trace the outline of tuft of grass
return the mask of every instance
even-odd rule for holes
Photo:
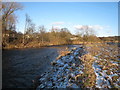
[[[112,79],[113,82],[116,82],[119,77],[120,76],[113,76]]]
[[[65,56],[71,53],[68,49],[69,48],[64,49],[66,50],[58,51],[59,55],[56,59],[57,60],[61,58],[63,56]]]
[[[92,67],[92,65],[95,59],[94,59],[92,55],[88,53],[88,54],[83,55],[81,58],[82,62],[83,62],[85,67],[84,70],[84,76],[83,74],[84,78],[83,80],[82,80],[84,84],[85,87],[94,87],[95,86],[95,82],[96,78],[94,71]]]

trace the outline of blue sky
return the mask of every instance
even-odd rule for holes
[[[116,2],[21,2],[22,5],[23,3],[24,9],[20,11],[15,12],[17,13],[18,19],[17,27],[18,31],[23,32],[25,25],[25,14],[27,13],[35,24],[36,24],[36,27],[40,25],[44,25],[46,27],[47,31],[53,26],[57,28],[61,28],[65,27],[69,29],[71,33],[75,34],[82,25],[88,25],[93,28],[96,32],[96,35],[99,36],[111,36],[118,35],[118,3]]]

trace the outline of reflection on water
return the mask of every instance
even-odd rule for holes
[[[79,45],[69,45],[65,46],[56,46],[40,48],[23,49],[6,50],[3,50],[2,55],[3,56],[2,61],[2,78],[3,78],[2,82],[3,88],[8,88],[6,87],[10,88],[13,87],[11,88],[28,87],[32,87],[32,80],[36,78],[35,77],[39,76],[39,75],[48,70],[49,70],[50,66],[50,62],[55,59],[58,55],[58,51],[63,50],[65,50],[66,46],[68,49],[72,49],[71,48]]]

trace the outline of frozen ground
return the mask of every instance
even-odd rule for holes
[[[95,74],[96,74],[96,87],[101,88],[120,88],[120,72],[119,67],[120,63],[119,52],[118,54],[119,47],[114,47],[116,46],[112,47],[114,46],[108,46],[110,47],[105,48],[107,47],[101,47],[101,51],[94,57],[95,59],[95,61],[92,66],[93,66]]]
[[[117,49],[113,47],[99,46],[101,47],[97,50],[93,48],[94,46],[93,47],[89,46],[83,47],[85,46],[81,46],[71,50],[71,51],[64,56],[59,56],[59,59],[55,60],[51,63],[52,67],[51,68],[48,72],[42,74],[40,78],[39,79],[39,85],[37,88],[37,90],[38,90],[41,88],[85,88],[83,87],[92,88],[120,88],[120,75],[119,66],[120,62],[118,52],[117,54],[118,47]],[[89,50],[93,50],[92,52]],[[97,51],[96,53],[95,50]],[[94,54],[93,53],[94,50]]]

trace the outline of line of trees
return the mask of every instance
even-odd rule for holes
[[[44,25],[41,25],[37,27],[36,26],[33,22],[29,15],[26,14],[25,16],[26,18],[25,22],[25,26],[24,33],[18,32],[16,30],[17,16],[15,14],[16,11],[19,10],[23,9],[23,7],[20,3],[12,2],[3,2],[2,5],[2,13],[1,15],[2,17],[0,22],[2,22],[2,43],[3,47],[10,47],[11,45],[20,47],[25,46],[29,47],[33,46],[37,47],[35,46],[53,45],[71,44],[73,44],[73,41],[82,42],[98,40],[94,34],[93,30],[90,29],[87,25],[83,26],[83,28],[79,30],[80,32],[80,34],[74,35],[73,36],[67,28],[63,28],[59,29],[60,28],[55,28],[52,26],[48,33]]]
[[[37,26],[39,27],[37,28],[36,29],[35,25],[28,15],[26,15],[26,22],[23,40],[23,44],[25,45],[31,42],[32,44],[33,42],[40,45],[51,45],[49,44],[54,45],[69,44],[71,43],[71,40],[70,39],[72,35],[67,28],[62,28],[60,29],[52,27],[49,31],[48,33],[44,25]]]

